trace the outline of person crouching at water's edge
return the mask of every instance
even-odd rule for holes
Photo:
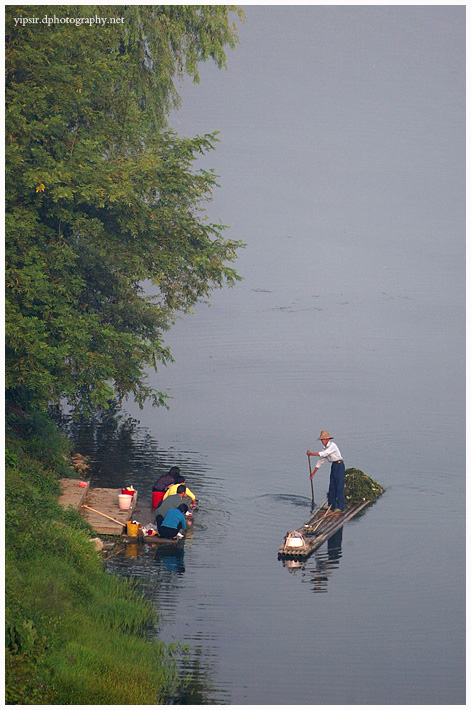
[[[152,505],[155,509],[162,500],[169,487],[175,483],[176,478],[180,473],[180,468],[175,466],[170,468],[169,472],[159,477],[152,488]]]
[[[179,485],[176,493],[166,498],[159,504],[156,510],[156,515],[155,522],[158,530],[160,533],[160,528],[169,510],[177,508],[183,503],[190,505],[192,501],[186,494],[186,487],[183,485]]]
[[[322,464],[328,459],[331,463],[330,483],[328,493],[328,504],[334,513],[339,514],[345,510],[345,497],[344,493],[345,473],[345,466],[338,446],[332,441],[333,437],[324,429],[318,438],[323,444],[323,450],[317,453],[307,450],[307,456],[316,456],[320,459],[316,466],[310,475],[311,480]]]
[[[178,508],[170,509],[167,513],[159,529],[160,536],[166,539],[172,539],[176,537],[183,537],[183,535],[180,531],[186,530],[187,525],[186,524],[185,515],[188,511],[188,506],[185,504],[181,504]]]
[[[164,495],[163,500],[166,500],[170,495],[174,495],[177,491],[179,485],[185,485],[186,487],[186,495],[190,497],[192,501],[191,506],[192,508],[196,507],[196,498],[190,489],[186,486],[185,479],[183,475],[177,475],[175,478],[175,483],[169,486]]]

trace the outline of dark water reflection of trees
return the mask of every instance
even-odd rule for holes
[[[159,449],[158,443],[152,438],[147,430],[140,426],[139,421],[123,411],[118,402],[111,401],[108,409],[101,409],[92,416],[75,420],[63,411],[55,411],[55,419],[71,440],[75,451],[90,457],[91,461],[92,486],[117,487],[136,483],[138,479],[142,482],[154,479],[158,472],[168,469],[173,464],[173,455]]]
[[[118,487],[132,483],[146,496],[150,494],[151,485],[157,474],[167,470],[175,463],[175,453],[159,449],[158,443],[138,421],[123,411],[119,403],[112,401],[108,409],[98,411],[92,416],[74,420],[67,412],[57,409],[53,412],[54,419],[72,442],[74,451],[90,457],[91,486]],[[135,580],[144,596],[155,605],[160,617],[165,606],[165,597],[177,595],[185,573],[184,550],[144,550],[142,546],[130,545],[125,553],[112,558],[107,568],[110,573]],[[185,653],[179,663],[185,685],[173,700],[173,704],[215,704],[213,698],[222,694],[214,690],[212,680],[214,672],[211,657],[202,645],[196,645]]]

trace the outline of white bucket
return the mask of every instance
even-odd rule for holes
[[[286,546],[293,547],[304,547],[304,538],[298,531],[294,531],[289,533],[286,539]]]
[[[119,509],[124,510],[130,509],[133,498],[133,496],[125,494],[118,494],[118,501]]]

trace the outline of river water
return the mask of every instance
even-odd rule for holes
[[[229,55],[227,72],[203,65],[200,84],[182,86],[183,108],[171,118],[175,129],[186,136],[220,129],[221,144],[200,164],[217,172],[221,186],[209,208],[210,219],[231,225],[230,236],[248,243],[236,265],[245,281],[221,292],[176,324],[166,337],[176,362],[151,377],[153,384],[173,397],[169,411],[125,403],[124,410],[134,419],[83,429],[77,435],[77,446],[94,457],[94,485],[135,485],[142,500],[148,499],[156,476],[179,464],[201,505],[183,553],[164,554],[149,547],[114,556],[107,565],[110,572],[135,577],[160,611],[159,636],[168,641],[187,641],[193,653],[181,671],[195,673],[192,694],[183,701],[195,704],[461,704],[465,702],[465,387],[464,6],[247,6],[240,47]],[[276,557],[286,531],[297,527],[309,517],[311,497],[306,449],[317,450],[321,428],[333,434],[347,465],[360,468],[387,488],[383,496],[301,566],[288,566]],[[329,468],[326,463],[313,480],[317,503],[327,495]]]

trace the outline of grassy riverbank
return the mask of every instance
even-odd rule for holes
[[[75,510],[64,511],[58,503],[59,478],[73,474],[68,465],[68,443],[45,416],[36,414],[27,417],[18,412],[7,417],[6,457],[6,553],[6,703],[11,704],[152,704],[169,702],[176,694],[179,684],[174,660],[179,650],[148,639],[155,620],[154,611],[131,583],[111,576],[104,571],[101,556],[89,540],[95,535]]]

